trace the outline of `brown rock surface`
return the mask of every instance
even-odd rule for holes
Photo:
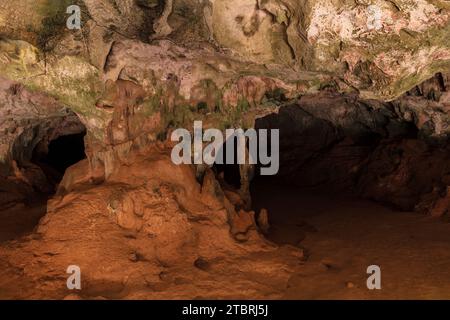
[[[47,215],[40,222],[36,234],[29,238],[3,245],[0,250],[1,260],[9,265],[0,278],[0,287],[15,285],[20,289],[25,285],[34,285],[34,290],[14,292],[16,298],[65,298],[69,293],[65,288],[66,270],[69,265],[77,265],[81,267],[83,288],[79,294],[80,298],[94,298],[100,296],[107,298],[273,298],[279,297],[289,277],[290,271],[300,266],[294,249],[278,248],[247,228],[252,221],[245,218],[247,214],[242,212],[236,217],[241,222],[236,225],[239,231],[252,232],[245,244],[237,243],[230,232],[227,210],[222,206],[210,206],[209,201],[203,202],[200,192],[201,186],[196,182],[193,168],[174,166],[166,154],[153,150],[150,156],[137,156],[133,160],[133,165],[119,170],[103,185],[78,184],[69,194],[57,196],[49,202]],[[207,271],[196,268],[196,262],[200,257],[208,262]]]

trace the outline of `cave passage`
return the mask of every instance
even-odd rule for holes
[[[84,140],[86,133],[86,128],[80,120],[77,115],[68,110],[59,117],[52,117],[45,119],[33,119],[21,132],[15,139],[12,145],[12,155],[13,161],[7,177],[0,186],[0,242],[15,239],[32,231],[47,212],[47,200],[54,195],[67,169],[71,166],[86,158]]]
[[[448,224],[442,223],[449,214],[434,206],[436,199],[448,193],[447,187],[450,170],[450,150],[448,140],[432,139],[426,129],[418,129],[412,121],[407,121],[397,116],[392,105],[387,104],[380,108],[343,100],[338,97],[326,97],[315,101],[302,101],[298,104],[281,108],[279,112],[257,120],[256,129],[280,129],[280,170],[277,176],[256,176],[251,183],[252,208],[261,227],[258,217],[264,209],[268,216],[269,228],[264,230],[266,238],[279,245],[290,245],[300,248],[305,264],[302,273],[291,277],[285,297],[290,299],[345,298],[368,297],[365,274],[367,267],[373,265],[381,266],[385,283],[389,283],[389,290],[382,292],[388,298],[406,297],[405,288],[411,288],[411,292],[427,292],[429,287],[440,288],[439,294],[447,294],[449,288],[442,285],[450,258],[441,252],[448,252]],[[442,215],[442,219],[429,218],[436,213]],[[419,284],[410,280],[425,279]]]
[[[51,183],[58,184],[61,180],[67,168],[86,158],[84,140],[86,133],[85,131],[80,133],[64,135],[52,140],[48,145],[47,152],[43,152],[36,148],[33,153],[32,162],[38,165],[43,171]]]
[[[67,168],[85,158],[84,145],[84,141],[85,131],[79,133],[60,136],[49,143],[44,139],[37,144],[32,153],[31,163],[21,166],[21,170],[31,185],[32,189],[26,187],[23,194],[17,196],[17,202],[12,204],[5,209],[0,211],[0,242],[11,240],[15,239],[25,234],[32,232],[41,219],[47,212],[47,201],[49,197],[53,195]]]
[[[76,163],[86,158],[85,152],[84,141],[85,132],[77,134],[62,136],[50,142],[49,147],[49,151],[47,157],[47,163],[58,170],[59,172],[64,173],[67,168]]]
[[[267,210],[271,227],[267,236],[275,242],[299,245],[309,232],[313,232],[319,228],[312,223],[317,216],[326,217],[319,223],[332,224],[348,218],[348,228],[363,221],[361,217],[380,212],[380,224],[387,213],[420,212],[420,207],[430,205],[425,199],[434,195],[446,193],[446,183],[443,178],[449,174],[450,151],[447,142],[430,142],[412,122],[401,119],[393,111],[393,107],[388,104],[380,108],[332,95],[325,95],[311,100],[304,100],[296,104],[281,108],[279,112],[256,120],[256,129],[280,129],[280,170],[276,176],[255,176],[250,187],[253,208],[257,218],[262,208]],[[236,167],[230,166],[227,170],[236,172]]]

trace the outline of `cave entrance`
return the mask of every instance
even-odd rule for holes
[[[400,214],[415,211],[426,195],[436,190],[445,191],[445,184],[440,181],[448,172],[449,150],[447,145],[433,146],[422,138],[423,133],[411,122],[405,121],[396,114],[392,105],[388,104],[376,108],[371,105],[337,95],[324,96],[301,100],[298,104],[282,107],[277,114],[272,114],[256,120],[256,129],[280,129],[280,170],[276,176],[255,176],[251,185],[252,206],[257,218],[262,208],[267,210],[271,227],[267,235],[270,240],[280,244],[302,245],[304,239],[325,236],[328,231],[331,238],[337,236],[333,226],[343,235],[354,234],[354,230],[369,230],[373,225],[387,223]],[[328,230],[316,236],[317,230]],[[359,240],[355,234],[355,243]]]
[[[84,140],[86,129],[76,114],[66,109],[61,116],[30,120],[27,126],[23,127],[20,134],[15,138],[12,148],[12,156],[13,160],[9,175],[0,186],[0,191],[3,196],[0,200],[0,242],[11,240],[32,232],[41,219],[47,212],[47,201],[55,192],[64,175],[67,168],[86,158]]]
[[[361,101],[347,96],[321,94],[314,97],[304,97],[296,104],[280,108],[279,112],[257,120],[255,129],[280,129],[280,170],[277,176],[256,176],[251,183],[252,206],[261,230],[267,230],[266,215],[270,226],[265,236],[276,244],[298,246],[303,263],[302,271],[291,277],[284,297],[291,299],[369,297],[366,283],[369,266],[379,266],[384,278],[383,286],[393,288],[382,293],[390,299],[399,296],[408,297],[408,292],[444,292],[443,286],[448,276],[442,270],[450,267],[449,242],[450,225],[444,222],[449,220],[450,188],[450,150],[448,137],[436,134],[436,121],[427,119],[423,114],[408,111],[404,103],[385,103]],[[408,279],[425,279],[421,286]],[[426,103],[413,97],[414,106]],[[417,126],[419,116],[424,125]]]
[[[60,136],[46,144],[47,143],[37,145],[33,152],[32,162],[40,167],[46,176],[50,184],[51,184],[55,187],[62,179],[67,168],[86,158],[84,139],[86,133],[85,129],[83,132]]]

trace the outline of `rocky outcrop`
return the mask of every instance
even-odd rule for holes
[[[204,182],[202,186],[196,181],[194,169],[188,166],[174,166],[165,150],[152,149],[146,156],[137,156],[131,159],[132,165],[121,169],[111,176],[109,182],[98,186],[82,183],[74,187],[70,193],[56,197],[49,202],[48,213],[40,223],[36,234],[25,242],[13,242],[0,248],[0,261],[8,261],[9,268],[2,268],[0,287],[7,281],[21,287],[33,284],[34,290],[25,290],[16,298],[63,298],[67,295],[65,275],[68,266],[75,264],[81,268],[84,285],[78,296],[85,299],[100,298],[154,299],[169,298],[276,298],[281,295],[291,274],[301,263],[300,251],[292,247],[279,248],[263,239],[254,228],[249,228],[242,219],[245,212],[236,213],[223,195],[219,186],[208,186],[211,182]],[[246,243],[237,242],[230,233],[228,227],[229,219],[241,220],[236,226],[242,241],[245,236]]]
[[[399,208],[406,211],[412,211],[422,200],[424,196],[438,190],[440,194],[441,192],[447,190],[448,176],[450,172],[449,161],[449,150],[446,148],[432,148],[419,141],[409,140],[404,140],[399,143],[395,143],[379,147],[370,158],[366,175],[359,181],[362,193],[365,196],[378,201],[394,205]],[[434,195],[433,202],[439,200],[440,195]]]

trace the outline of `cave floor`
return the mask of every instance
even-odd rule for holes
[[[256,183],[253,192],[255,208],[262,207],[268,208],[271,230],[268,236],[271,240],[279,244],[291,244],[303,247],[308,258],[300,271],[292,276],[284,296],[285,299],[450,299],[450,224],[446,222],[415,213],[399,212],[375,203],[347,197],[313,194],[306,194],[301,190],[290,187],[276,186],[272,183]],[[368,290],[366,284],[368,276],[367,267],[371,265],[378,265],[381,269],[381,290]]]
[[[27,206],[21,203],[7,209],[0,210],[0,243],[11,240],[17,239],[33,232],[39,221],[46,213],[47,205],[46,199],[40,199],[40,201],[36,201]]]
[[[338,195],[306,193],[302,190],[286,186],[258,182],[253,185],[253,196],[254,206],[268,208],[271,228],[268,238],[277,244],[288,244],[302,247],[307,257],[302,266],[292,275],[282,298],[287,299],[450,299],[450,223],[423,215],[396,211],[376,203]],[[45,206],[35,206],[30,211],[18,206],[0,214],[0,243],[31,233],[45,211]],[[17,277],[11,276],[10,268],[0,262],[0,278],[11,280],[5,291],[0,292],[0,298],[22,297],[21,292],[33,291],[32,281],[18,281]],[[366,281],[369,276],[366,272],[369,265],[378,265],[381,269],[381,290],[367,290]]]

